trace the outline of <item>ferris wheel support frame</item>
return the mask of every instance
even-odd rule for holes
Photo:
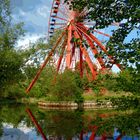
[[[108,52],[106,48],[99,39],[94,36],[91,32],[89,32],[90,28],[86,26],[82,20],[82,22],[77,20],[79,18],[78,16],[82,15],[83,18],[86,11],[85,10],[80,13],[76,11],[72,11],[68,9],[67,8],[65,4],[62,4],[60,0],[53,0],[52,7],[50,14],[48,29],[48,33],[51,38],[54,32],[54,31],[62,28],[64,30],[49,53],[43,64],[41,66],[36,75],[30,84],[26,91],[28,93],[34,85],[35,83],[38,79],[42,71],[49,61],[56,49],[59,48],[60,50],[59,58],[56,65],[56,73],[60,73],[59,72],[61,68],[63,72],[65,68],[70,69],[75,69],[78,61],[79,63],[79,72],[81,77],[83,77],[84,71],[84,69],[87,69],[86,65],[84,68],[84,62],[86,62],[88,67],[90,70],[92,77],[93,81],[96,77],[98,73],[97,68],[89,55],[88,48],[91,50],[91,54],[94,56],[98,63],[98,67],[99,65],[101,69],[102,70],[106,69],[105,61],[103,57],[99,55],[101,50],[105,55],[106,53],[106,59],[112,60],[111,61],[113,67],[114,63],[119,69],[121,69],[121,65],[115,62],[115,60]],[[99,34],[107,37],[111,37],[111,36],[105,33],[93,29],[93,31]],[[56,19],[62,20],[64,22],[56,22]],[[87,43],[88,44],[84,44],[83,40],[85,39]],[[61,13],[63,15],[62,17],[57,13]],[[59,8],[63,5],[63,9]],[[56,25],[59,28],[55,28]],[[87,70],[87,75],[89,75],[88,72]],[[77,41],[72,41],[73,39]],[[79,52],[76,54],[77,50]],[[66,12],[69,11],[70,13]],[[86,46],[88,45],[89,47]]]

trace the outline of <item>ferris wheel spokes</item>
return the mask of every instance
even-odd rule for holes
[[[64,32],[63,31],[62,35],[61,35],[52,49],[49,53],[43,64],[41,66],[34,78],[30,84],[26,91],[26,93],[28,93],[34,85],[35,83],[38,79],[42,71],[47,64],[54,52],[59,44],[66,33]]]
[[[67,43],[67,37],[66,37],[62,45],[61,53],[60,54],[57,64],[57,74],[59,71],[62,60],[64,56],[65,47]]]
[[[92,78],[92,80],[96,78],[96,76],[100,70],[109,69],[106,65],[110,59],[112,66],[115,64],[117,65],[119,69],[121,69],[121,65],[115,62],[115,61],[114,57],[109,54],[105,46],[94,34],[90,32],[89,33],[90,27],[90,25],[96,24],[96,20],[95,23],[89,22],[88,23],[85,19],[87,12],[87,8],[83,9],[80,13],[78,10],[70,10],[64,0],[53,0],[52,7],[49,20],[48,31],[48,36],[51,38],[56,30],[63,29],[63,33],[60,32],[61,35],[50,52],[34,78],[29,86],[25,92],[29,92],[39,77],[44,67],[45,67],[52,56],[52,55],[56,50],[57,54],[55,56],[57,60],[55,63],[56,69],[56,74],[63,72],[66,69],[76,70],[77,67],[81,77],[83,77],[83,76],[86,70],[86,75],[88,76],[88,80]],[[94,30],[92,31],[102,36],[110,38],[111,37],[109,34],[101,32],[96,29],[92,29]],[[104,56],[101,56],[102,53],[104,53]],[[90,78],[89,77],[90,75],[92,77]]]
[[[89,34],[92,39],[101,49],[102,50],[103,50],[106,55],[107,53],[107,56],[111,59],[113,64],[116,64],[119,69],[121,69],[121,65],[114,62],[116,61],[112,59],[114,58],[110,55],[108,53],[105,47],[93,34],[89,33]],[[87,34],[87,33],[89,29],[83,25],[81,25],[78,29],[85,34]],[[80,28],[81,27],[83,28]]]
[[[87,63],[91,71],[93,78],[94,80],[96,77],[97,73],[91,60],[88,54],[88,53],[80,41],[79,47],[81,51],[85,58],[85,60]],[[81,38],[77,31],[75,29],[74,33],[74,37],[78,39],[82,39]]]

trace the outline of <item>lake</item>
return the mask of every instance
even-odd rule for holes
[[[17,104],[12,105],[8,104],[6,105],[0,105],[0,140],[140,140],[140,120],[139,118],[140,114],[140,110],[129,110],[121,111],[109,109],[110,110],[91,110],[93,109],[85,110],[68,110],[42,109],[36,106],[25,105]]]

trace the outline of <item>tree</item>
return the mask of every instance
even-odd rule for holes
[[[5,51],[7,50],[3,51],[0,51],[0,61],[1,59],[0,64],[0,87],[1,91],[2,89],[7,87],[8,85],[12,84],[19,79],[20,75],[21,75],[21,71],[20,68],[23,62],[22,57],[21,59],[20,54],[17,54],[17,52],[13,50],[8,51],[10,50]]]
[[[105,1],[99,0],[75,0],[71,1],[69,0],[65,0],[66,3],[70,5],[70,9],[73,8],[74,10],[78,10],[80,11],[84,9],[87,9],[87,14],[83,17],[90,22],[91,21],[95,21],[96,24],[92,28],[101,29],[107,27],[113,23],[115,22],[117,23],[121,23],[118,29],[114,30],[113,33],[112,37],[107,43],[107,49],[109,54],[113,56],[117,63],[121,63],[123,66],[128,67],[131,62],[131,65],[140,65],[138,62],[140,59],[140,41],[139,37],[140,31],[139,33],[140,24],[139,26],[140,12],[140,4],[139,0],[116,0],[118,1],[112,0],[103,0]],[[138,32],[130,42],[124,42],[125,38],[134,30],[137,30]],[[123,23],[120,22],[124,21],[123,22]]]
[[[122,90],[127,92],[131,92],[137,94],[139,94],[140,92],[140,69],[138,68],[139,69],[129,68],[125,70],[120,73],[118,78],[117,79],[117,86],[119,90]]]
[[[52,93],[53,96],[59,101],[70,101],[74,100],[75,102],[79,103],[83,102],[83,98],[82,95],[83,91],[81,78],[80,78],[79,74],[75,73],[77,72],[73,72],[70,70],[65,70],[64,72],[58,75],[57,76],[54,82],[52,82],[52,86],[50,87],[51,91],[50,89],[50,94]]]
[[[22,53],[19,51],[14,50],[15,45],[20,36],[23,35],[24,32],[22,28],[22,23],[14,24],[13,21],[11,14],[10,0],[0,0],[0,38],[0,91],[3,91],[8,87],[16,82],[20,78],[21,74],[21,69],[20,69],[23,64],[24,60],[23,56],[22,58]]]
[[[13,20],[11,14],[10,0],[0,0],[0,27],[0,50],[6,49],[10,49],[13,48],[16,42],[22,34],[23,35],[24,35],[24,31],[22,27],[23,25],[23,23],[16,23],[18,24],[13,23]]]

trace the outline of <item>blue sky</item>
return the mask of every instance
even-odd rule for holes
[[[51,8],[52,0],[11,0],[11,3],[13,11],[13,15],[15,22],[24,22],[24,28],[26,31],[26,33],[31,35],[36,34],[43,34],[47,33],[47,29],[48,23],[49,15]]]
[[[47,40],[48,26],[48,21],[49,19],[52,2],[54,0],[11,0],[12,14],[15,23],[24,22],[24,28],[26,32],[25,33],[25,37],[22,37],[17,43],[17,47],[19,48],[24,47],[22,48],[26,48],[28,47],[30,42],[34,42],[41,37],[46,37],[46,41]]]
[[[27,43],[27,38],[31,37],[30,38],[32,41],[32,37],[34,41],[35,40],[42,35],[47,35],[48,29],[48,21],[49,19],[52,2],[54,0],[11,0],[11,4],[13,13],[12,14],[15,22],[24,22],[24,29],[26,30],[26,34],[25,39]],[[125,41],[127,42],[131,40],[135,35],[136,37],[136,31],[138,30],[135,30],[127,37]],[[111,34],[110,30],[108,30],[108,33]],[[103,32],[106,32],[106,30],[103,30]],[[98,34],[95,36],[99,36]],[[102,35],[101,38],[102,40]]]

